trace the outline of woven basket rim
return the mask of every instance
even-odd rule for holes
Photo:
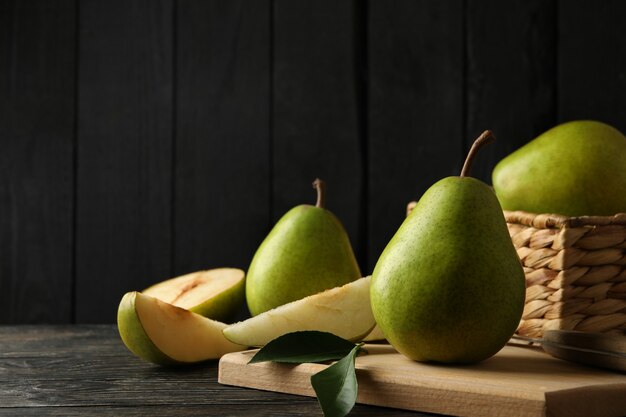
[[[504,217],[508,223],[516,223],[537,228],[571,228],[587,226],[625,225],[626,225],[626,213],[620,213],[610,216],[584,216],[572,217],[556,214],[540,214],[523,211],[510,211],[504,210]]]

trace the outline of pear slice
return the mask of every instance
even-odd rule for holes
[[[200,271],[167,280],[152,286],[144,290],[143,294],[160,299],[165,302],[215,320],[226,321],[234,315],[245,300],[245,292],[244,271],[234,268],[219,268],[215,269]]]
[[[378,325],[376,325],[372,330],[363,340],[365,342],[381,341],[385,341],[386,339],[382,331]]]
[[[177,364],[192,363],[218,358],[227,353],[244,350],[246,347],[232,343],[224,337],[222,331],[227,325],[223,323],[209,319],[197,314],[138,292],[128,292],[121,300],[118,311],[118,328],[122,339],[126,346],[136,355],[148,361],[159,364]]]
[[[359,341],[370,332],[375,325],[375,320],[371,309],[369,293],[371,277],[365,277],[339,287],[324,291],[278,307],[241,322],[229,326],[223,331],[226,338],[235,343],[250,346],[263,346],[272,340],[284,334],[297,331],[312,330],[328,332],[352,341]]]

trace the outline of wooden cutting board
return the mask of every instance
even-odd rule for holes
[[[626,417],[626,375],[578,365],[553,358],[538,348],[507,346],[495,356],[479,364],[466,366],[447,366],[414,362],[397,353],[390,345],[365,345],[369,354],[357,357],[356,364],[359,389],[357,402],[367,404],[458,416],[557,417]],[[220,361],[218,381],[223,384],[309,396],[316,396],[310,384],[310,376],[324,369],[328,365],[318,364],[293,365],[270,363],[246,365],[256,350],[225,355]]]

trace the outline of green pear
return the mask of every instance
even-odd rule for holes
[[[477,139],[469,153],[460,177],[448,177],[437,182],[427,190],[383,251],[374,269],[370,292],[372,308],[377,323],[389,342],[401,353],[413,360],[452,363],[471,363],[483,360],[497,353],[511,337],[520,321],[525,300],[525,279],[521,264],[509,235],[502,211],[494,192],[484,183],[467,175],[476,150],[493,136],[487,130]]]
[[[246,298],[251,315],[257,315],[284,304],[342,285],[360,278],[361,274],[346,232],[338,219],[329,211],[324,208],[324,183],[318,179],[313,184],[317,191],[318,197],[316,206],[308,205],[300,205],[287,212],[276,224],[257,250],[248,270],[246,281]]]
[[[570,216],[595,215],[606,216],[626,211],[626,137],[618,130],[606,124],[595,121],[573,121],[552,128],[501,160],[493,170],[493,187],[504,210],[522,210],[535,213],[552,213]]]

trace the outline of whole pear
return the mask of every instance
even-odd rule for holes
[[[513,334],[521,318],[525,296],[525,279],[521,264],[509,235],[502,211],[494,192],[483,182],[467,176],[475,151],[493,136],[487,131],[473,144],[460,177],[445,178],[432,185],[424,194],[383,251],[374,269],[370,291],[372,308],[376,321],[389,342],[401,353],[413,360],[452,363],[472,363],[486,359],[500,350]]]
[[[606,216],[626,211],[626,137],[618,130],[606,124],[595,121],[573,121],[552,128],[501,160],[494,169],[492,177],[495,191],[504,210],[522,210],[535,213],[554,213],[569,216],[596,215]]]
[[[300,205],[287,212],[276,224],[257,250],[250,265],[246,280],[246,297],[249,310],[253,316],[290,302],[354,281],[362,276],[345,229],[335,215],[324,208],[325,190],[324,182],[318,179],[312,184],[317,191],[318,196],[316,205]]]

